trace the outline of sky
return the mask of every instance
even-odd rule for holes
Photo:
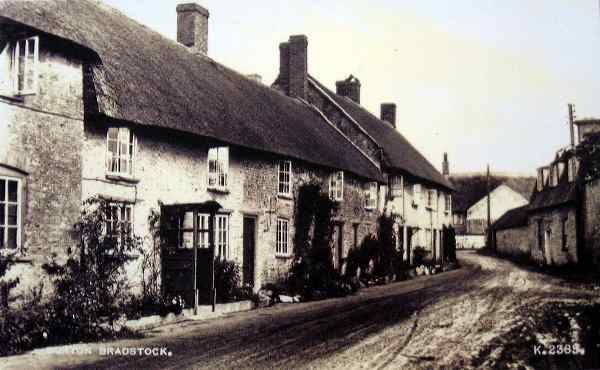
[[[451,172],[483,171],[488,163],[494,171],[534,175],[536,168],[552,161],[555,151],[569,144],[567,103],[575,104],[577,117],[600,117],[600,73],[600,21],[599,0],[337,0],[253,1],[202,0],[197,2],[210,10],[209,39],[209,55],[214,59],[244,74],[258,73],[269,86],[277,76],[279,65],[279,44],[295,34],[305,34],[308,38],[309,73],[334,91],[336,81],[353,75],[361,80],[361,104],[378,116],[381,102],[397,103],[397,129],[440,170],[444,151],[449,155]],[[171,39],[176,39],[176,6],[179,0],[103,0],[131,17]]]

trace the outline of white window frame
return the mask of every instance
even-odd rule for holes
[[[373,210],[377,207],[378,195],[378,183],[376,182],[371,182],[367,184],[367,187],[365,191],[365,209],[369,210]]]
[[[114,202],[110,202],[108,205],[108,213],[106,216],[104,233],[108,236],[113,237],[118,237],[118,241],[120,244],[124,236],[121,233],[123,229],[123,225],[128,224],[129,226],[129,235],[131,238],[134,234],[134,204],[130,203]],[[124,219],[127,214],[127,210],[129,210],[129,220]],[[117,217],[116,221],[113,216],[116,214]],[[108,226],[110,223],[110,233]],[[115,209],[116,213],[112,214]]]
[[[433,210],[436,209],[437,197],[437,191],[434,189],[428,189],[427,192],[426,206],[431,209]]]
[[[5,190],[4,194],[0,194],[1,199],[0,200],[3,204],[5,214],[0,227],[4,229],[4,233],[3,237],[1,250],[13,250],[17,251],[21,249],[22,226],[21,214],[22,210],[22,206],[21,202],[22,198],[22,179],[5,176],[0,176],[0,180],[5,181]],[[8,197],[9,189],[9,182],[17,182],[17,201],[9,201]],[[8,222],[9,212],[8,210],[9,206],[17,206],[16,225],[9,225]],[[7,246],[8,240],[8,229],[16,229],[16,243],[15,248],[10,248]]]
[[[344,171],[338,171],[331,174],[329,184],[329,194],[331,199],[335,201],[339,202],[343,201],[344,195]]]
[[[133,130],[127,127],[110,127],[107,131],[106,162],[106,173],[110,175],[131,178],[135,175],[135,163],[137,148],[137,138]],[[111,137],[110,133],[117,129],[117,135],[116,140]],[[111,152],[110,147],[113,142],[116,146],[116,153]],[[125,162],[127,169],[122,168],[122,167]],[[125,147],[126,149],[124,154],[123,152]]]
[[[293,173],[292,166],[292,162],[288,160],[283,160],[278,162],[278,194],[282,196],[290,197],[292,195]]]
[[[228,189],[229,177],[229,161],[230,155],[229,147],[225,146],[210,148],[208,152],[207,169],[208,176],[207,177],[207,185],[209,189],[224,191]]]
[[[420,205],[421,201],[421,195],[422,189],[421,184],[414,184],[413,187],[413,204],[416,208],[417,207]]]
[[[214,227],[215,229],[215,254],[221,258],[229,261],[230,237],[230,216],[225,214],[216,214],[215,217],[215,223]]]
[[[11,89],[16,96],[36,94],[38,92],[39,80],[39,36],[34,36],[32,37],[26,38],[14,41],[10,43],[10,63]],[[20,86],[20,58],[21,48],[25,49],[24,58],[23,75],[22,86]],[[30,65],[30,50],[29,46],[31,42],[34,42],[33,66]],[[31,86],[28,86],[28,78],[29,74],[33,74]]]
[[[452,199],[450,194],[443,193],[444,199],[444,210],[446,214],[450,213],[451,211],[451,209]]]
[[[276,253],[275,253],[277,257],[291,257],[292,253],[290,242],[290,223],[288,219],[278,218],[276,228]]]

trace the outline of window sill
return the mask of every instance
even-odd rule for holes
[[[222,194],[228,194],[230,193],[229,189],[225,188],[215,187],[209,187],[211,186],[207,187],[207,190],[211,192]]]
[[[376,210],[376,207],[364,207],[365,211],[372,212]]]
[[[138,179],[136,179],[130,176],[119,174],[106,174],[106,178],[107,180],[118,181],[135,184],[139,183],[141,181]]]
[[[288,200],[293,200],[293,196],[291,194],[287,194],[279,193],[278,196],[278,198]]]
[[[290,259],[294,256],[291,254],[277,254],[274,256],[278,259]]]

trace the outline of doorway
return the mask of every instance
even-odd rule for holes
[[[243,280],[244,284],[249,286],[254,287],[255,277],[256,240],[256,217],[244,217],[243,226]]]

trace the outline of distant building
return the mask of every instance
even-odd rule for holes
[[[453,224],[457,234],[457,248],[480,248],[485,246],[487,224],[488,190],[487,175],[480,173],[450,175],[449,179],[456,189],[453,198]],[[508,210],[528,204],[531,193],[535,184],[535,177],[513,176],[492,173],[489,180],[490,196],[490,218],[492,223],[502,217]]]

